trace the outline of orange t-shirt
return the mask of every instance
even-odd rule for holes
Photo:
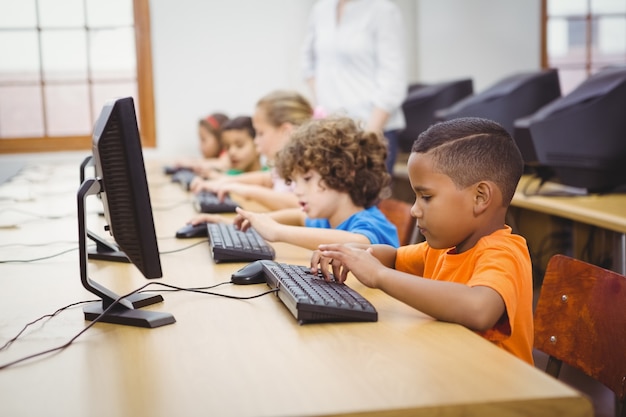
[[[474,247],[461,254],[449,253],[450,250],[433,249],[426,242],[402,247],[397,250],[395,269],[430,279],[461,283],[470,286],[486,286],[495,290],[502,298],[505,304],[506,311],[493,328],[483,332],[477,333],[532,365],[533,325],[532,300],[533,283],[532,278],[532,266],[526,242],[523,237],[511,233],[511,227],[506,227],[480,239]]]

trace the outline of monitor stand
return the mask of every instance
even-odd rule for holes
[[[130,263],[130,261],[124,252],[114,243],[109,242],[88,229],[87,232],[87,237],[96,243],[96,248],[94,249],[88,248],[88,258],[94,260],[99,260]],[[85,158],[80,165],[79,174],[81,185],[85,180],[87,167],[94,166],[93,156],[90,155]],[[100,212],[99,215],[104,216],[104,212]]]
[[[93,232],[87,229],[87,237],[96,243],[96,248],[88,248],[88,258],[92,260],[101,260],[119,262],[130,263],[130,261],[124,252],[115,244],[107,241]]]
[[[121,297],[107,288],[92,280],[88,276],[88,257],[87,242],[88,232],[86,228],[86,197],[99,193],[102,189],[100,181],[96,179],[87,179],[81,185],[78,191],[78,220],[79,242],[79,257],[81,281],[85,289],[101,298],[101,301],[90,304],[84,307],[84,315],[86,320],[97,320],[103,322],[149,328],[153,328],[174,323],[176,319],[169,313],[141,310],[139,308],[163,301],[163,297],[159,295],[137,293],[119,300],[110,310],[105,311]]]

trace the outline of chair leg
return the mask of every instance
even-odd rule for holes
[[[560,372],[562,361],[550,356],[546,367],[546,372],[556,378],[557,378]]]

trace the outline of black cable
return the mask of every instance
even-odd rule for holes
[[[51,216],[52,215],[44,215],[37,213],[35,213],[24,210],[12,208],[0,209],[0,213],[11,211],[35,217],[42,219],[53,220],[64,218],[77,215],[74,212],[63,214]]]
[[[17,260],[0,260],[0,264],[7,263],[27,263],[39,261],[53,258],[70,252],[78,250],[78,247],[74,247],[55,254],[50,255],[38,258],[29,259]]]
[[[157,206],[153,205],[152,208],[153,211],[166,211],[171,210],[184,204],[191,204],[193,200],[187,199],[176,202],[166,206]]]
[[[143,292],[148,286],[155,285],[163,286],[173,291],[182,291],[198,293],[209,295],[219,296],[231,299],[244,300],[258,298],[265,295],[277,292],[278,288],[271,289],[262,293],[250,296],[235,296],[211,292],[196,288],[184,288],[164,283],[154,282],[150,282],[124,295],[120,296],[116,299],[99,315],[84,328],[62,345],[22,357],[7,363],[0,365],[0,371],[28,360],[33,359],[51,353],[63,350],[69,346],[84,333],[98,322],[109,312],[123,299],[139,292]],[[207,288],[211,288],[228,283],[223,282]],[[20,336],[19,335],[7,344],[10,344]],[[85,302],[73,303],[74,305]],[[61,311],[69,307],[64,307]],[[42,318],[33,321],[36,322]]]
[[[73,212],[56,215],[44,215],[24,210],[13,208],[11,207],[9,208],[0,209],[0,214],[6,212],[12,211],[18,213],[27,215],[38,218],[38,219],[53,220],[61,219],[69,217],[76,216],[76,212]],[[97,214],[97,211],[89,211],[85,214]],[[27,222],[22,222],[18,224],[26,223]]]
[[[78,249],[78,247],[73,248],[54,254],[38,258],[28,259],[16,259],[0,260],[0,264],[7,263],[27,263],[50,259],[70,252]],[[205,239],[188,246],[174,250],[168,251],[159,252],[159,255],[170,254],[183,251],[202,244],[206,244],[209,239]],[[33,244],[31,245],[23,245],[26,246],[43,246],[46,244],[39,244],[37,245]],[[3,246],[16,246],[19,244],[8,244]]]
[[[202,244],[206,244],[210,241],[207,239],[205,239],[185,247],[178,249],[167,251],[159,252],[160,255],[166,254],[170,254],[183,251]]]
[[[7,349],[10,345],[16,341],[30,326],[46,318],[52,318],[64,311],[72,307],[83,304],[88,303],[99,301],[100,300],[86,300],[82,301],[76,302],[65,306],[58,309],[53,313],[42,316],[28,323],[12,338],[7,341],[4,345],[0,346],[0,351]]]
[[[78,242],[75,240],[71,240],[66,241],[56,241],[41,243],[16,243],[0,244],[0,248],[5,247],[17,246],[34,247],[46,246],[60,244],[75,244]]]

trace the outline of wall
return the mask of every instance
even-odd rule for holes
[[[150,4],[158,154],[197,154],[197,119],[212,111],[221,110],[231,115],[250,114],[258,98],[275,88],[293,88],[308,96],[308,90],[299,76],[299,48],[304,36],[307,17],[314,0],[164,0],[152,0]],[[394,0],[404,12],[407,40],[408,70],[410,81],[428,82],[469,76],[475,80],[475,89],[480,89],[513,72],[539,68],[539,0]]]
[[[513,73],[540,69],[540,57],[541,43],[540,0],[419,0],[418,13],[416,17],[419,54],[417,69],[420,80],[427,82],[469,77],[473,79],[475,91],[480,91],[504,77]]]

